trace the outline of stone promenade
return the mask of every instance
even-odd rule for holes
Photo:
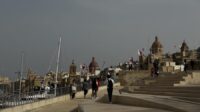
[[[111,104],[107,103],[107,101],[106,90],[99,91],[98,96],[99,96],[96,100],[92,99],[91,98],[89,94],[85,100],[81,97],[77,97],[76,99],[64,102],[60,102],[32,110],[26,112],[77,112],[72,110],[78,107],[80,112],[103,112],[109,110],[109,112],[198,112],[200,109],[200,103],[178,99],[174,97],[168,96],[151,95],[139,94],[135,94],[125,93],[119,94],[118,89],[117,87],[114,91],[113,99],[113,103]]]

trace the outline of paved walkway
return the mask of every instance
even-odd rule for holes
[[[182,100],[173,96],[164,96],[154,95],[138,94],[125,94],[125,96],[128,96],[134,98],[139,99],[150,102],[156,103],[158,104],[167,106],[178,109],[188,112],[198,112],[200,109],[200,103],[196,102],[189,101],[185,100]]]
[[[86,103],[86,102],[80,106],[81,110],[83,110],[85,112],[108,112],[109,109],[109,112],[172,112],[170,111],[163,110],[151,108],[138,107],[134,106],[129,106],[114,104],[106,104],[94,102],[89,101],[89,102]]]
[[[174,111],[179,112],[198,112],[200,109],[200,103],[196,102],[187,101],[185,100],[181,100],[177,98],[169,96],[150,95],[140,94],[132,94],[126,93],[120,94],[116,91],[114,91],[114,95],[113,104],[100,103],[96,102],[89,101],[87,102],[82,102],[82,103],[79,107],[85,112],[103,112],[107,110],[109,110],[109,112],[170,112]],[[129,106],[124,106],[127,105]]]
[[[151,95],[139,94],[129,94],[127,93],[119,94],[118,89],[115,88],[114,93],[114,97],[113,104],[109,104],[97,102],[95,102],[95,100],[91,98],[90,94],[89,93],[86,99],[79,97],[73,100],[62,102],[60,102],[32,110],[26,112],[69,112],[73,110],[77,107],[79,106],[83,111],[88,112],[102,112],[106,111],[113,112],[168,112],[172,111],[185,112],[196,112],[200,110],[200,104],[198,103],[178,99],[174,97],[168,96]],[[103,90],[98,92],[98,96],[101,97],[105,95],[107,90]],[[127,101],[129,106],[125,106],[127,103]],[[107,96],[106,98],[105,96],[106,100],[107,102]]]
[[[78,106],[78,101],[76,100],[72,101],[69,101],[56,103],[49,105],[39,108],[29,111],[26,112],[69,112]]]
[[[85,100],[83,97],[77,97],[73,100],[61,102],[56,103],[49,105],[43,107],[28,111],[26,112],[69,112],[76,108],[77,106],[78,108],[78,105],[84,102],[92,101],[95,102],[95,100],[93,99],[91,99],[91,94],[88,94]],[[102,97],[105,93],[106,95],[106,90],[103,90],[98,92],[98,97]]]

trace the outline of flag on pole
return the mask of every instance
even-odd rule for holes
[[[140,56],[140,50],[138,48],[138,56]]]
[[[138,56],[142,56],[143,55],[142,51],[138,49]]]

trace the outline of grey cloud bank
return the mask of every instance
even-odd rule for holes
[[[76,64],[84,63],[88,64],[92,56],[95,56],[100,65],[102,65],[103,61],[106,61],[106,66],[112,65],[125,60],[132,56],[137,60],[137,49],[146,48],[145,54],[149,53],[148,49],[154,39],[155,35],[158,35],[159,39],[163,43],[165,52],[173,52],[179,50],[172,47],[175,45],[179,45],[184,40],[186,40],[190,48],[195,48],[200,45],[199,35],[200,23],[200,2],[196,0],[117,0],[48,0],[0,0],[0,50],[1,54],[0,59],[0,74],[5,74],[11,76],[17,76],[13,73],[20,70],[20,53],[25,51],[25,67],[30,68],[41,74],[47,72],[51,62],[52,70],[55,70],[55,62],[58,40],[60,36],[62,37],[61,70],[67,71],[72,59],[75,59]]]

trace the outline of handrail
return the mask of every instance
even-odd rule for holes
[[[3,109],[17,106],[31,103],[47,99],[49,99],[64,95],[70,94],[70,88],[68,84],[66,87],[63,87],[57,88],[57,93],[55,97],[54,93],[54,89],[46,90],[35,91],[31,92],[21,93],[21,95],[17,94],[5,94],[0,96],[0,110]],[[77,84],[77,92],[82,91],[82,83],[78,83],[80,84]],[[105,86],[105,85],[104,81],[101,81],[100,84],[100,86]],[[90,90],[91,88],[91,84],[89,88]],[[119,81],[114,81],[117,82]]]

